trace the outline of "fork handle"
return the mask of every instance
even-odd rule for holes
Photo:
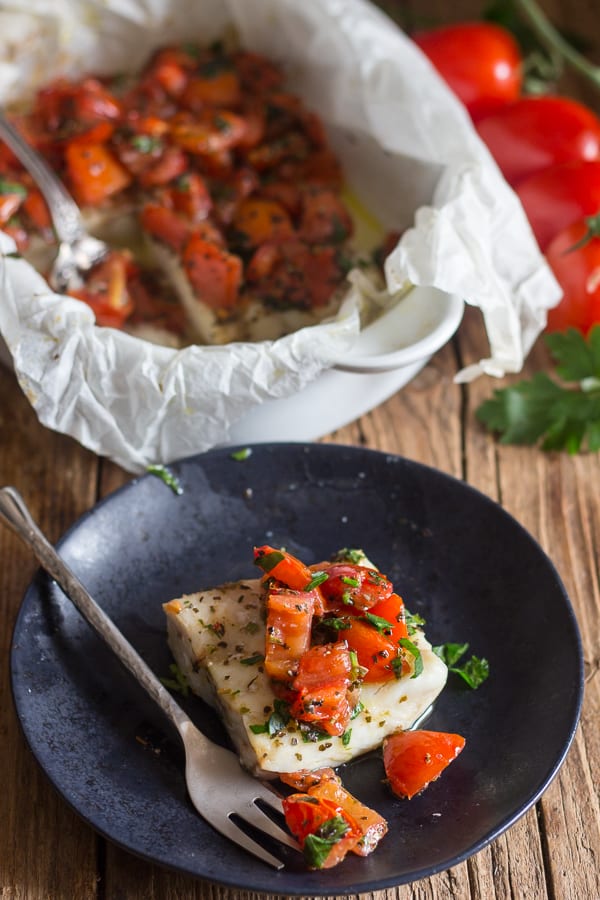
[[[55,232],[60,242],[71,243],[85,236],[85,231],[78,206],[52,170],[38,153],[32,150],[20,133],[0,111],[0,137],[9,147],[33,177],[48,204]]]
[[[55,580],[82,615],[174,724],[178,731],[190,720],[142,658],[92,597],[77,577],[57,553],[36,524],[19,492],[14,487],[1,487],[0,492],[0,518],[29,546],[45,571]]]

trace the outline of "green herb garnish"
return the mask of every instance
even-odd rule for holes
[[[172,664],[168,667],[170,672],[173,677],[169,678],[161,678],[160,680],[164,687],[181,694],[184,696],[188,696],[189,692],[189,687],[185,676],[176,664]]]
[[[322,868],[333,846],[341,840],[348,831],[350,826],[344,818],[338,815],[326,821],[313,834],[308,834],[304,842],[303,851],[305,859],[310,868],[317,869]]]
[[[148,474],[154,475],[162,480],[166,485],[172,489],[175,494],[180,495],[184,492],[178,478],[174,475],[163,465],[149,465],[146,470]]]
[[[237,461],[244,461],[250,457],[252,453],[252,448],[247,447],[231,452],[231,458]]]
[[[425,627],[426,622],[424,618],[418,614],[413,614],[405,609],[405,622],[409,635],[413,636],[419,628]]]
[[[313,575],[309,583],[302,589],[306,592],[309,592],[313,590],[318,586],[328,580],[329,576],[325,571],[316,571]]]
[[[256,653],[249,657],[244,658],[240,660],[240,664],[248,666],[255,665],[264,662],[264,654]]]
[[[284,701],[275,698],[274,705],[274,710],[266,721],[260,724],[250,725],[250,730],[255,734],[260,734],[265,733],[273,736],[283,731],[290,720],[289,705]]]
[[[407,638],[401,638],[398,643],[406,651],[414,658],[414,671],[410,678],[416,678],[423,672],[423,662],[421,653],[418,647],[411,641]]]
[[[535,445],[540,441],[542,450],[566,450],[573,455],[586,446],[592,452],[600,451],[600,325],[596,324],[588,334],[587,339],[575,329],[545,335],[545,340],[557,364],[556,372],[561,380],[574,386],[568,387],[558,383],[542,372],[538,372],[529,380],[523,380],[512,386],[494,391],[493,396],[478,407],[475,415],[489,430],[499,433],[501,444]]]
[[[469,648],[469,643],[447,643],[432,647],[434,652],[447,666],[449,671],[460,676],[471,689],[476,689],[489,677],[489,664],[487,659],[472,655],[463,665],[458,664]]]
[[[370,624],[377,629],[378,633],[391,634],[393,629],[393,624],[386,619],[368,612],[366,612],[363,618]]]
[[[264,572],[268,573],[277,566],[280,562],[284,560],[284,554],[280,551],[275,550],[256,557],[255,562]]]

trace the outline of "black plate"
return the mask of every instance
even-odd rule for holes
[[[55,584],[40,572],[26,593],[15,628],[11,659],[14,700],[24,733],[40,765],[69,804],[101,834],[141,857],[224,885],[275,894],[328,895],[378,890],[431,875],[468,857],[504,831],[536,801],[556,773],[571,743],[581,707],[583,670],[581,644],[572,608],[553,565],[528,533],[496,504],[464,483],[422,465],[379,452],[329,445],[261,444],[243,461],[233,459],[231,449],[220,449],[172,465],[184,491],[179,497],[155,475],[138,478],[94,507],[60,541],[60,552],[159,676],[167,675],[170,662],[161,603],[182,593],[254,574],[252,546],[264,543],[283,545],[311,564],[343,546],[361,546],[392,579],[411,610],[424,616],[431,642],[469,641],[471,651],[490,660],[491,678],[476,692],[468,691],[452,676],[426,726],[463,734],[468,742],[462,754],[422,796],[404,802],[393,798],[383,783],[382,759],[376,754],[345,767],[345,785],[389,820],[390,833],[369,859],[352,856],[332,870],[308,873],[292,850],[287,868],[277,873],[222,838],[194,812],[186,797],[179,739],[157,710],[86,625]],[[215,715],[196,698],[183,703],[208,736],[226,741]]]

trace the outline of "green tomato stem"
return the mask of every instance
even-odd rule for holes
[[[600,88],[600,67],[594,65],[570,45],[550,22],[546,16],[539,8],[535,0],[515,0],[518,6],[528,19],[542,41],[548,45],[550,49],[557,52],[577,71],[587,78],[595,87]]]

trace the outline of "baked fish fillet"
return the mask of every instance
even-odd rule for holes
[[[386,736],[401,729],[408,729],[429,707],[443,689],[447,676],[447,667],[432,650],[422,631],[418,631],[410,638],[422,653],[423,671],[414,679],[409,673],[391,681],[361,684],[361,707],[343,737],[319,736],[314,740],[291,719],[285,723],[281,709],[262,664],[265,647],[265,611],[259,579],[231,583],[175,599],[164,604],[169,645],[178,667],[193,691],[219,712],[245,768],[262,777],[304,769],[335,767],[380,745]]]

